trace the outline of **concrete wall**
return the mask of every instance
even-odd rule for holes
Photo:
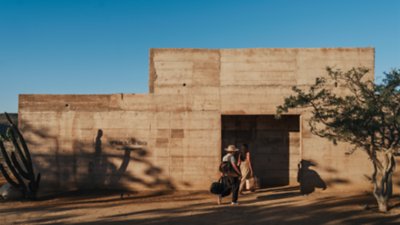
[[[374,58],[374,48],[333,48],[331,49],[231,49],[219,50],[197,49],[150,49],[150,73],[149,78],[150,94],[144,95],[125,94],[103,95],[20,95],[19,113],[21,125],[34,153],[38,169],[42,171],[44,181],[49,183],[49,189],[63,190],[76,188],[115,187],[134,189],[156,188],[193,189],[207,189],[211,181],[216,178],[218,166],[223,148],[221,136],[221,115],[274,115],[276,105],[281,104],[284,97],[291,94],[291,86],[296,85],[306,87],[312,84],[317,76],[326,75],[325,68],[331,66],[345,70],[353,67],[364,66],[370,68],[369,78],[373,80]],[[350,146],[345,145],[335,146],[311,134],[307,125],[308,113],[298,110],[290,113],[299,117],[298,133],[290,134],[287,140],[290,144],[288,158],[291,184],[296,183],[294,179],[297,162],[301,159],[312,161],[317,166],[311,167],[332,187],[365,188],[368,184],[363,175],[370,172],[369,163],[364,155],[347,157],[344,153]]]
[[[120,94],[113,95],[86,95],[82,96],[72,95],[20,95],[20,114],[21,126],[32,150],[38,171],[42,171],[43,191],[63,190],[100,187],[113,188],[126,188],[135,190],[144,189],[196,189],[203,184],[208,182],[214,177],[204,176],[204,173],[215,173],[215,165],[218,165],[220,153],[208,149],[219,149],[219,145],[215,146],[220,136],[220,126],[219,117],[214,114],[200,111],[188,111],[182,95],[167,96]],[[189,180],[188,177],[197,179]]]

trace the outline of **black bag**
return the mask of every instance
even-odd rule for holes
[[[219,171],[225,175],[226,176],[234,177],[238,177],[240,174],[237,173],[234,169],[230,161],[225,161],[221,162],[221,163],[219,167]]]
[[[219,171],[222,173],[227,174],[232,172],[233,170],[231,163],[226,161],[227,162],[221,162],[220,166],[219,167]]]
[[[212,183],[210,187],[210,191],[211,193],[219,195],[220,194],[224,191],[224,184],[222,182],[222,178],[220,178],[219,181],[215,182]]]
[[[210,187],[210,192],[214,194],[219,195],[222,197],[223,197],[227,196],[231,194],[232,180],[232,178],[226,176],[222,176],[217,182],[213,182]]]

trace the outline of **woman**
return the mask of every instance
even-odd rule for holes
[[[239,192],[241,194],[243,194],[243,191],[245,187],[246,181],[246,179],[253,177],[254,173],[253,174],[253,169],[250,156],[250,152],[248,148],[247,144],[242,144],[240,148],[240,153],[239,157],[240,163],[240,170],[242,175],[240,183]]]

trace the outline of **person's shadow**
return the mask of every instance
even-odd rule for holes
[[[89,161],[89,169],[88,169],[92,182],[90,183],[96,187],[104,188],[105,187],[117,187],[119,184],[120,179],[121,179],[125,172],[131,159],[131,152],[136,149],[125,147],[119,149],[124,150],[124,154],[121,165],[117,168],[114,164],[110,162],[107,155],[103,153],[102,145],[103,129],[98,129],[94,145],[95,150],[90,163]]]
[[[301,160],[301,161],[298,165],[298,174],[297,179],[300,184],[300,190],[301,194],[306,195],[307,195],[315,191],[316,188],[320,188],[324,190],[327,188],[326,184],[322,179],[317,172],[311,169],[310,170],[310,166],[315,166],[315,164],[307,160]]]

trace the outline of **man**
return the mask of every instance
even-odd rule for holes
[[[230,169],[230,171],[224,171],[223,174],[223,180],[225,184],[229,184],[231,189],[232,195],[232,200],[231,205],[238,205],[238,197],[240,181],[241,173],[237,165],[238,159],[237,161],[236,154],[238,153],[239,149],[236,148],[235,145],[230,145],[224,150],[228,153],[222,159],[223,164],[227,164]],[[222,196],[220,194],[218,197],[218,205],[219,203],[220,205]]]

